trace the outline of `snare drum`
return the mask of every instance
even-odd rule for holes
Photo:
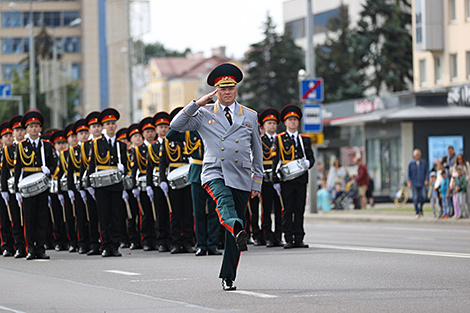
[[[60,180],[59,183],[60,183],[60,187],[61,191],[68,191],[68,187],[67,176],[64,174]]]
[[[91,187],[96,188],[105,187],[120,183],[122,182],[122,176],[121,172],[117,169],[106,169],[108,170],[103,170],[90,174],[90,181]]]
[[[33,197],[40,194],[45,191],[49,189],[49,180],[45,174],[40,172],[30,175],[26,177],[18,183],[18,189],[22,196],[22,197],[26,198]]]
[[[273,180],[272,169],[265,169],[263,173],[263,182],[269,183],[273,182]]]
[[[284,181],[289,181],[301,176],[308,171],[308,169],[303,159],[297,159],[281,166],[279,171],[281,176],[281,181],[286,182]]]
[[[125,190],[131,190],[133,189],[135,184],[134,183],[133,177],[130,175],[125,175],[123,179],[123,186]]]
[[[56,179],[51,179],[50,182],[49,189],[50,193],[57,194],[58,192],[59,185],[59,181]]]
[[[171,171],[168,175],[168,180],[169,184],[172,189],[181,189],[191,184],[191,182],[187,181],[188,174],[189,172],[190,164],[186,164]]]
[[[88,174],[87,175],[88,171],[89,170],[85,170],[85,172],[83,174],[82,180],[81,182],[82,190],[86,190],[86,189],[91,186],[90,185],[87,178]]]
[[[137,182],[138,187],[141,192],[146,192],[147,182],[146,178],[147,179],[146,175],[141,175],[143,176],[138,177]]]
[[[14,194],[15,193],[14,184],[15,180],[13,175],[12,177],[11,177],[7,180],[8,190],[11,194]]]

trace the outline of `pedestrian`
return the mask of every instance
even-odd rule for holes
[[[220,222],[226,229],[226,240],[222,266],[219,276],[222,280],[223,290],[236,290],[234,283],[240,252],[247,250],[248,233],[244,230],[245,226],[245,212],[249,198],[257,197],[261,189],[263,178],[263,159],[260,129],[258,123],[258,116],[256,112],[239,104],[235,99],[238,91],[237,85],[242,79],[243,75],[240,69],[234,65],[225,63],[218,66],[208,75],[207,82],[210,86],[214,86],[215,90],[197,100],[193,101],[177,114],[171,123],[171,128],[177,131],[198,131],[202,138],[205,149],[201,177],[201,183],[216,203]],[[214,105],[206,106],[215,94],[218,100]]]
[[[442,201],[442,213],[441,218],[448,218],[450,214],[450,210],[451,204],[450,205],[451,200],[450,195],[449,184],[449,180],[447,176],[447,173],[444,169],[441,173],[442,179],[441,178],[440,189],[440,197]]]
[[[451,168],[453,167],[456,161],[457,156],[456,154],[453,146],[449,145],[447,148],[448,155],[447,158],[447,165]]]
[[[437,179],[436,171],[435,173],[434,171],[430,173],[431,182],[430,180],[430,187],[428,193],[428,197],[430,200],[431,205],[434,217],[439,217],[441,213],[441,209],[440,205],[439,200],[438,190],[434,187]]]
[[[355,178],[356,183],[357,181],[359,195],[361,200],[361,208],[366,209],[367,207],[367,195],[366,195],[369,184],[369,177],[367,169],[367,166],[362,162],[362,158],[360,157],[355,157],[355,160],[354,158],[355,163],[358,167],[358,173],[356,177]]]
[[[339,159],[335,159],[333,163],[333,164],[328,171],[328,175],[326,181],[326,188],[330,195],[330,197],[333,197],[333,193],[335,189],[336,184],[340,183],[341,185],[341,190],[344,190],[345,182],[346,182],[347,174],[346,168],[341,166]]]
[[[453,167],[454,171],[459,166],[461,166],[463,170],[463,175],[465,176],[467,183],[467,185],[470,180],[470,162],[464,160],[464,156],[462,154],[458,154],[456,158],[456,161]],[[463,205],[465,209],[465,215],[467,218],[468,214],[468,210],[470,210],[470,188],[467,188],[464,204]]]
[[[413,156],[414,160],[409,163],[408,168],[408,173],[407,177],[408,181],[408,188],[412,190],[413,198],[413,202],[415,207],[416,217],[419,218],[423,216],[423,212],[422,208],[426,199],[426,188],[428,185],[428,169],[427,162],[421,159],[421,152],[418,148],[413,151]]]
[[[468,217],[468,211],[466,205],[466,196],[467,182],[464,173],[463,168],[460,164],[454,172],[453,176],[454,184],[453,183],[454,195],[453,199],[454,205],[454,218],[456,219],[464,217]]]
[[[375,206],[375,204],[373,194],[375,187],[373,178],[369,175],[369,184],[366,193],[366,197],[368,201],[369,205],[371,208]]]
[[[322,177],[321,182],[321,187],[317,192],[317,209],[322,211],[327,212],[331,210],[331,198],[328,192],[326,185],[326,179]],[[337,189],[341,189],[341,184],[337,183],[339,184],[336,185],[340,187]]]

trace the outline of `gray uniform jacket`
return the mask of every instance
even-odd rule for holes
[[[223,107],[218,101],[213,105],[199,106],[193,101],[175,116],[171,123],[171,128],[179,132],[188,131],[199,131],[205,147],[201,177],[202,185],[214,179],[220,178],[224,179],[225,185],[232,188],[245,191],[260,191],[263,178],[263,163],[262,146],[257,114],[256,112],[235,102],[235,110],[232,118],[233,122],[231,127],[224,114]]]

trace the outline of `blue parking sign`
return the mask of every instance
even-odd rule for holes
[[[302,80],[301,83],[301,90],[300,95],[301,101],[322,102],[324,99],[324,93],[323,95],[324,87],[324,83],[322,78],[313,78],[315,79],[310,79]]]

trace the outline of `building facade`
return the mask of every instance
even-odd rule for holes
[[[126,125],[131,122],[131,79],[128,53],[130,36],[129,1],[111,0],[92,0],[26,1],[20,0],[15,2],[0,0],[0,80],[5,82],[11,80],[14,69],[21,73],[24,67],[19,62],[27,56],[29,51],[29,27],[32,16],[35,36],[43,26],[51,36],[55,34],[58,51],[63,61],[72,63],[72,78],[78,82],[80,98],[76,104],[76,111],[80,116],[84,116],[92,110],[101,110],[107,107],[113,107],[121,112],[121,119],[120,124]],[[70,24],[78,19],[79,23]]]

